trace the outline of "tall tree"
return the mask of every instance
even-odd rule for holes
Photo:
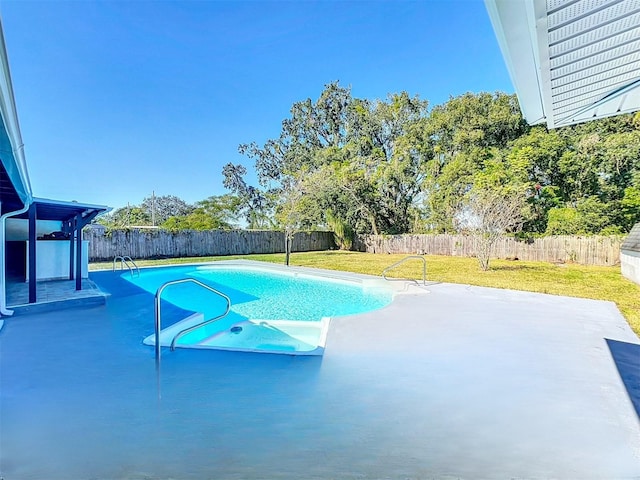
[[[386,101],[372,102],[353,98],[349,89],[335,82],[326,86],[317,101],[307,100],[295,103],[291,110],[291,116],[283,121],[279,138],[268,140],[262,147],[255,143],[241,145],[239,150],[253,160],[261,186],[282,192],[286,190],[285,185],[305,183],[304,177],[319,173],[332,181],[330,185],[325,184],[323,190],[314,192],[316,200],[326,208],[332,208],[333,214],[348,222],[358,231],[378,233],[402,233],[408,231],[410,224],[408,211],[420,189],[421,174],[425,156],[425,143],[419,140],[422,130],[416,126],[426,115],[427,103],[405,93],[390,96]],[[244,189],[241,182],[229,182],[229,188]]]
[[[195,207],[176,196],[172,195],[157,196],[153,195],[143,199],[141,206],[142,209],[149,218],[154,220],[155,225],[161,225],[171,217],[178,217],[185,216],[193,212]]]
[[[427,174],[424,186],[430,212],[429,224],[435,231],[446,231],[454,229],[451,213],[459,208],[464,196],[471,188],[476,174],[483,171],[486,161],[495,157],[494,150],[507,150],[511,142],[528,132],[529,128],[523,118],[515,95],[509,95],[502,93],[491,94],[487,93],[475,94],[468,93],[451,99],[445,103],[434,107],[424,123],[425,135],[432,147],[433,153],[426,166]]]
[[[255,142],[240,145],[238,150],[255,163],[259,187],[249,186],[244,179],[246,170],[242,165],[225,166],[225,186],[242,198],[243,211],[251,225],[256,212],[284,212],[284,204],[293,200],[291,185],[301,186],[306,194],[298,200],[305,206],[296,210],[296,216],[307,223],[339,225],[358,233],[391,234],[413,231],[455,231],[454,214],[468,202],[468,192],[508,185],[522,192],[523,229],[530,233],[547,233],[551,211],[554,219],[575,217],[582,231],[593,233],[628,230],[638,218],[635,189],[640,187],[640,115],[626,115],[551,131],[541,126],[529,127],[523,119],[515,95],[483,93],[461,95],[429,110],[427,102],[403,92],[378,100],[353,98],[350,89],[334,82],[326,86],[316,101],[309,99],[294,103],[278,137],[259,145]],[[311,195],[313,202],[302,202]]]

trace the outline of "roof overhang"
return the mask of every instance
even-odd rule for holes
[[[640,0],[484,0],[525,117],[530,124],[546,123],[549,129],[640,110]]]
[[[0,188],[1,201],[9,203],[8,209],[19,208],[23,205],[27,205],[31,202],[32,194],[24,153],[24,147],[20,131],[5,42],[0,19],[0,161],[2,165]],[[3,206],[3,212],[7,209]]]
[[[106,206],[80,203],[39,198],[33,198],[32,205],[35,205],[38,220],[47,220],[68,221],[79,216],[83,221],[83,223],[87,223],[97,216],[111,210],[111,208]],[[16,218],[28,218],[28,212],[26,212]]]

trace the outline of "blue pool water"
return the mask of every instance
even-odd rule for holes
[[[172,267],[141,271],[141,276],[131,278],[127,272],[123,277],[140,287],[154,294],[161,285],[167,281],[188,277],[197,279],[221,291],[230,297],[233,312],[250,319],[299,320],[318,321],[325,317],[333,317],[360,313],[384,307],[391,302],[391,291],[385,288],[365,289],[358,283],[288,273],[243,266],[192,266],[188,267]],[[206,316],[213,316],[220,312],[220,307],[224,308],[224,301],[214,297],[207,291],[193,284],[180,284],[168,288],[162,297],[184,309],[201,312]]]
[[[182,266],[142,270],[139,277],[132,277],[126,272],[122,277],[153,294],[167,281],[185,278],[194,278],[226,294],[231,300],[231,312],[227,317],[187,334],[178,341],[178,346],[188,346],[198,348],[219,348],[256,351],[273,351],[277,353],[302,351],[311,352],[324,343],[327,327],[319,324],[324,318],[350,315],[382,308],[391,302],[392,294],[389,288],[364,288],[360,282],[324,277],[319,277],[294,271],[243,265],[225,265]],[[226,301],[194,283],[171,285],[164,292],[162,298],[176,306],[188,311],[202,313],[203,319],[209,319],[219,315],[225,310]],[[298,327],[290,322],[301,322]]]

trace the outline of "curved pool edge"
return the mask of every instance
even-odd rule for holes
[[[182,348],[265,353],[296,355],[324,355],[331,321],[368,312],[360,312],[351,314],[323,318],[321,322],[309,322],[307,331],[301,334],[299,331],[293,334],[286,324],[288,320],[263,320],[249,319],[218,331],[204,340],[200,339],[195,342],[177,342],[176,347]],[[429,293],[426,287],[413,280],[403,280],[399,279],[387,280],[381,277],[365,274],[300,266],[289,266],[253,260],[234,259],[208,262],[143,267],[141,270],[151,271],[171,268],[200,269],[232,268],[257,270],[267,272],[283,274],[289,276],[322,280],[357,285],[365,291],[383,289],[387,291],[391,298],[390,303],[380,308],[385,309],[392,305],[398,295],[410,294],[417,295]],[[162,330],[160,334],[160,344],[164,347],[170,346],[172,338],[179,332],[203,321],[203,314],[196,312]],[[285,339],[261,338],[263,326],[279,331],[281,336]],[[240,345],[233,345],[230,339],[242,339],[247,332],[253,342],[252,346]],[[248,331],[236,336],[230,334],[231,327],[244,326]],[[155,333],[144,338],[143,344],[155,346]],[[296,333],[302,336],[306,342],[297,338]],[[302,325],[304,321],[296,320],[297,324]],[[251,337],[251,331],[258,340]]]
[[[351,283],[358,283],[367,288],[381,287],[390,289],[393,295],[397,294],[412,293],[428,293],[428,290],[423,286],[418,284],[415,280],[401,279],[395,279],[386,280],[381,276],[337,270],[323,269],[315,267],[284,265],[268,262],[253,260],[236,259],[232,260],[224,260],[208,262],[201,262],[163,266],[143,267],[141,268],[160,268],[172,266],[213,266],[220,265],[231,266],[235,265],[249,267],[255,267],[265,270],[291,274],[295,276],[301,275],[302,276],[320,277],[326,279],[340,280]]]
[[[386,281],[382,276],[337,270],[325,269],[314,267],[289,265],[289,266],[276,263],[255,260],[239,259],[232,260],[200,261],[162,265],[140,266],[139,271],[169,268],[226,265],[254,266],[268,270],[305,274],[348,281],[352,282],[357,281],[363,285],[378,286],[385,286],[391,289],[393,294],[414,293],[429,293],[427,287],[435,282],[431,282],[426,285],[420,285],[416,280],[393,278]],[[126,274],[125,270],[118,269],[114,271],[110,268],[104,268],[90,271],[89,273],[94,273],[110,272]]]

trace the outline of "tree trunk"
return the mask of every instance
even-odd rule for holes
[[[285,230],[285,266],[289,266],[290,259],[291,245],[291,234],[292,233],[287,230]]]
[[[379,235],[379,234],[376,222],[375,217],[374,215],[370,213],[369,216],[371,223],[374,236],[375,235]]]

